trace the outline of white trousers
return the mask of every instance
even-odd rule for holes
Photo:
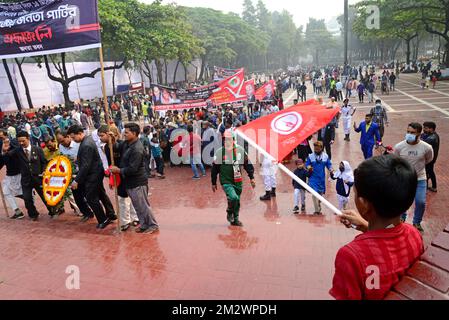
[[[119,212],[120,226],[124,226],[131,223],[135,221],[139,221],[137,214],[133,206],[129,197],[128,198],[124,198],[119,196],[118,198],[119,206]]]
[[[295,189],[294,192],[294,205],[295,207],[299,207],[299,204],[301,198],[301,205],[305,205],[306,191],[303,189]]]
[[[264,175],[264,179],[265,191],[270,191],[273,189],[271,188],[276,188],[277,183],[276,182],[276,176],[274,175]]]
[[[351,116],[347,117],[343,117],[343,125],[344,133],[346,134],[350,134],[351,130],[352,118]]]
[[[2,188],[4,195],[6,201],[9,207],[14,211],[18,209],[18,206],[15,197],[18,196],[22,195],[21,177],[21,173],[17,175],[13,176],[5,176],[5,177],[2,182]]]
[[[337,195],[338,200],[339,204],[339,209],[342,210],[347,210],[348,205],[349,201],[349,199],[350,198],[339,195]]]

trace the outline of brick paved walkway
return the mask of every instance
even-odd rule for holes
[[[160,233],[153,235],[138,235],[133,232],[118,234],[113,226],[98,232],[93,221],[83,225],[70,212],[53,221],[44,215],[38,222],[8,220],[0,208],[0,299],[240,299],[329,299],[328,291],[331,285],[334,258],[338,249],[353,239],[357,232],[342,227],[335,216],[326,211],[325,217],[295,216],[291,213],[293,198],[290,179],[279,173],[279,194],[275,202],[262,203],[257,199],[264,191],[261,177],[257,176],[258,187],[253,191],[246,180],[243,196],[241,218],[245,225],[243,229],[228,227],[225,215],[226,202],[223,192],[213,194],[210,188],[210,176],[199,181],[192,181],[190,168],[167,169],[167,179],[163,181],[151,181],[151,200],[161,227]],[[424,237],[427,245],[449,222],[448,206],[449,198],[449,175],[444,162],[449,153],[445,143],[449,129],[449,84],[439,84],[436,91],[422,91],[414,85],[420,83],[416,75],[401,75],[397,91],[384,99],[392,107],[391,125],[386,131],[385,144],[393,145],[403,139],[407,124],[412,121],[436,121],[443,142],[436,170],[439,180],[439,193],[428,195],[428,208],[423,225],[426,231]],[[344,135],[341,128],[337,131],[337,141],[334,147],[334,161],[347,160],[355,167],[362,159],[357,137],[353,133],[351,143],[343,142]],[[74,264],[80,268],[81,289],[77,290],[66,290],[66,267]],[[360,107],[355,120],[361,121],[369,106],[354,104]],[[335,185],[328,183],[329,199],[336,204]],[[312,198],[307,198],[307,209],[312,210]],[[293,97],[289,91],[285,96],[291,104]]]

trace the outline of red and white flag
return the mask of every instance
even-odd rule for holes
[[[339,108],[335,109],[328,109],[314,100],[310,100],[304,103],[301,103],[280,112],[266,116],[236,129],[236,133],[246,140],[251,141],[267,152],[279,162],[283,160],[303,141],[327,125],[339,112]]]

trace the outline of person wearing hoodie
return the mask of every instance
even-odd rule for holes
[[[351,189],[354,184],[354,174],[352,169],[348,161],[342,161],[339,166],[339,170],[331,174],[331,178],[337,181],[336,188],[339,205],[339,210],[346,210],[349,202],[349,198]]]

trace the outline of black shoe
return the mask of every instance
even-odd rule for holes
[[[276,188],[272,188],[271,194],[270,192],[271,197],[276,197]]]
[[[234,220],[231,224],[232,226],[243,227],[243,223],[237,220],[235,222]]]
[[[121,226],[121,231],[123,232],[127,231],[130,227],[131,225],[130,224],[126,224],[126,225]]]
[[[157,227],[150,228],[152,227],[146,229],[138,228],[136,231],[136,233],[142,234],[144,233],[151,234],[156,232],[160,229]]]
[[[231,223],[234,221],[234,214],[232,212],[228,212],[227,215],[227,220],[230,224]]]
[[[110,224],[111,224],[112,221],[110,219],[106,219],[103,223],[98,224],[97,227],[99,229],[104,229]]]
[[[305,212],[306,210],[305,205],[302,205],[301,208],[301,212]]]
[[[267,201],[271,200],[271,193],[270,191],[266,191],[266,194],[265,195],[260,197],[260,200],[263,201]]]
[[[428,190],[434,193],[437,193],[437,188],[428,188]]]
[[[116,215],[115,214],[113,215],[108,216],[108,219],[112,221],[116,221],[118,219]]]
[[[83,216],[80,221],[80,222],[84,222],[83,223],[88,221],[89,220],[93,218],[93,216]]]
[[[299,212],[299,207],[297,206],[295,206],[293,210],[294,215],[295,214],[298,214]]]
[[[39,215],[32,217],[29,218],[33,221],[38,221]]]
[[[23,213],[19,210],[16,210],[14,215],[11,217],[9,218],[14,220],[17,219],[23,219],[25,217]]]
[[[322,212],[314,212],[313,215],[320,216],[322,215]]]

